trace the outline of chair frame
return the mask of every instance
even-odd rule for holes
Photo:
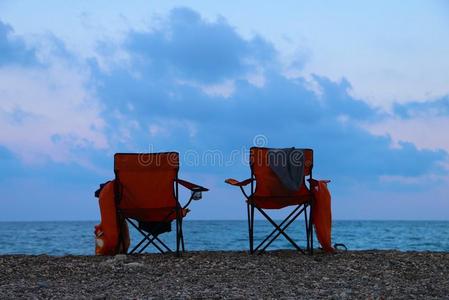
[[[225,182],[232,185],[239,187],[247,202],[247,209],[248,229],[250,254],[263,254],[269,246],[282,234],[294,247],[297,250],[304,254],[305,252],[285,231],[303,212],[304,214],[307,244],[306,250],[313,256],[313,213],[314,199],[313,194],[310,190],[310,186],[308,189],[310,192],[310,200],[300,204],[289,206],[296,206],[289,214],[279,225],[268,215],[266,211],[251,201],[251,197],[255,194],[255,182],[257,183],[252,164],[250,164],[251,172],[251,177],[240,182],[228,178]],[[254,248],[254,220],[255,210],[256,210],[275,228]],[[250,194],[246,193],[244,187],[250,184]],[[312,165],[310,169],[308,181],[312,180]],[[307,216],[307,211],[309,212],[309,216]]]
[[[192,201],[202,199],[195,199],[197,193],[206,192],[208,189],[196,184],[178,178],[179,166],[174,181],[174,197],[176,201],[176,207],[172,209],[160,223],[167,221],[172,214],[176,213],[176,256],[180,256],[181,253],[185,252],[185,247],[183,231],[183,220],[184,216],[181,215],[184,210],[189,211],[188,207]],[[121,229],[124,221],[130,224],[143,236],[142,240],[129,251],[125,254],[141,254],[148,246],[152,245],[162,254],[175,252],[171,248],[166,245],[163,241],[158,238],[159,234],[152,234],[141,229],[135,222],[133,218],[127,217],[124,214],[118,207],[122,197],[120,180],[118,172],[114,168],[115,177],[114,186],[115,198],[115,202],[117,206],[117,213],[120,224],[119,241],[117,248],[121,245],[123,240],[124,240]],[[192,192],[186,204],[182,207],[179,201],[179,185],[181,185]],[[164,153],[116,153],[119,155],[135,155],[162,154]],[[154,229],[158,229],[163,224],[157,224]],[[156,242],[160,244],[159,246]]]

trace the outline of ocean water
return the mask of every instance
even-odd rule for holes
[[[390,249],[405,251],[449,251],[449,221],[333,221],[333,242],[345,244],[349,250]],[[93,230],[96,222],[82,221],[76,222],[0,222],[0,254],[23,254],[74,255],[93,255],[95,246]],[[248,240],[247,221],[186,221],[184,223],[184,235],[187,250],[248,250]],[[305,246],[304,222],[297,222],[287,231],[301,246]],[[271,224],[263,221],[256,221],[255,230],[255,238],[259,238],[272,230]],[[291,248],[290,244],[281,236],[269,249]],[[170,246],[174,245],[175,237],[174,232],[161,235],[161,239],[167,242]],[[136,231],[131,231],[132,244],[136,242],[139,236]],[[149,247],[146,252],[156,252],[154,248]],[[315,248],[319,244],[315,241]]]

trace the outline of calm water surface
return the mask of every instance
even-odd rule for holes
[[[393,249],[407,251],[449,251],[449,221],[333,221],[333,242],[344,243],[351,250],[378,249]],[[0,222],[0,254],[38,254],[61,255],[71,254],[78,255],[90,255],[94,253],[94,241],[93,228],[97,222],[82,221],[78,222]],[[244,250],[248,249],[247,221],[184,221],[184,233],[187,250]],[[288,232],[303,246],[305,245],[304,222],[297,222]],[[272,229],[271,225],[262,221],[256,221],[255,236],[261,237]],[[283,238],[279,238],[269,249],[291,248],[288,242]],[[170,245],[173,245],[175,240],[174,232],[160,236]],[[138,238],[137,232],[131,231],[131,239],[135,242]],[[155,252],[150,247],[147,252]]]

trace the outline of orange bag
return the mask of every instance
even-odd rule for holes
[[[101,223],[95,226],[95,234],[96,242],[95,255],[113,255],[121,253],[126,253],[130,244],[129,230],[125,220],[118,220],[114,196],[114,181],[110,181],[103,185],[99,193],[99,204],[101,215]],[[122,242],[118,246],[119,240],[119,233],[123,234],[121,238]],[[119,229],[119,224],[123,225]]]
[[[332,219],[331,208],[331,195],[327,185],[330,181],[328,180],[315,180],[311,179],[310,182],[312,187],[312,191],[315,199],[314,204],[312,216],[316,234],[318,240],[324,250],[329,253],[334,253],[335,249],[332,247],[331,240]]]

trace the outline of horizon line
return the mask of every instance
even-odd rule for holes
[[[449,222],[449,220],[445,219],[335,219],[331,222],[338,221],[379,221],[383,222],[387,221],[394,222],[408,221],[421,222]],[[17,223],[21,222],[23,223],[27,222],[32,223],[43,222],[41,223],[48,222],[101,222],[101,220],[0,220],[0,223],[12,223],[16,222]],[[247,221],[247,219],[188,219],[187,221],[221,221]],[[267,220],[261,219],[255,219],[255,221],[265,221]]]

